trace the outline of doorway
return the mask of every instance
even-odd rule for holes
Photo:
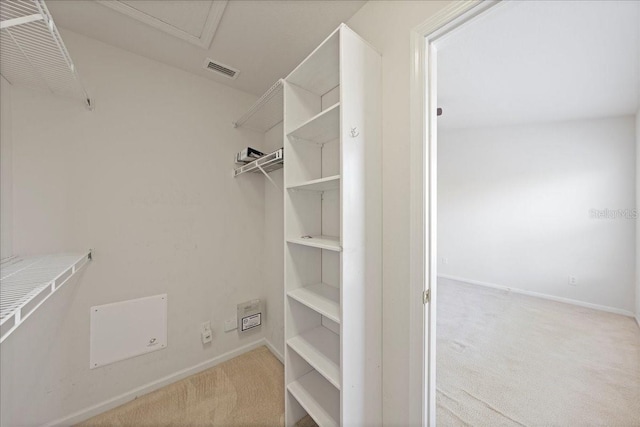
[[[582,69],[596,69],[605,74],[594,78],[570,68],[584,60],[577,26],[589,26],[588,34],[602,43],[603,22],[615,22],[619,37],[630,36],[620,29],[625,17],[640,17],[631,2],[555,2],[547,4],[509,2],[467,9],[437,28],[432,20],[430,32],[424,32],[424,99],[413,106],[427,118],[413,117],[422,123],[423,161],[424,208],[423,273],[427,284],[422,322],[428,333],[423,343],[425,358],[425,425],[487,422],[528,425],[545,413],[549,422],[577,419],[571,408],[590,407],[580,415],[617,423],[636,419],[638,388],[638,327],[633,322],[635,288],[635,164],[638,85],[628,81],[625,87],[636,87],[625,106],[625,93],[609,87],[608,94],[623,100],[620,107],[603,96],[589,108],[589,99],[580,99],[581,89],[589,81],[612,81],[607,71],[624,69],[624,61],[607,56],[622,48],[619,40],[614,49],[585,41],[592,51],[601,48],[607,67],[595,63]],[[576,398],[581,394],[590,395],[589,389],[610,389],[616,400]],[[537,101],[554,99],[546,91],[560,79],[559,100],[532,108]],[[498,75],[509,102],[493,97],[500,91],[488,83]],[[598,329],[616,331],[615,338],[603,345],[602,338],[590,333]],[[620,346],[611,361],[597,355],[603,346],[610,349]],[[494,59],[486,68],[475,68],[474,55]],[[501,21],[514,27],[491,40],[488,32],[500,29]],[[465,42],[479,43],[456,59],[451,57]],[[621,366],[629,382],[605,370],[607,366]],[[601,383],[583,381],[589,372],[603,378]],[[527,41],[541,48],[540,52],[524,52]],[[516,40],[522,50],[509,53],[509,41]],[[486,47],[503,47],[503,55],[496,57]],[[525,75],[542,63],[546,66],[529,79]],[[629,65],[629,73],[638,75],[637,65]],[[608,12],[618,17],[601,21]],[[537,15],[547,21],[530,22]],[[624,73],[612,79],[626,81]],[[516,84],[523,79],[530,82],[528,86]],[[474,381],[454,381],[476,376]],[[628,402],[623,409],[614,402]],[[525,396],[526,404],[513,397]]]

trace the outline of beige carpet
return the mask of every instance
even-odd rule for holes
[[[165,387],[84,422],[80,426],[147,426],[151,427],[172,426],[284,426],[284,376],[283,367],[279,360],[274,357],[266,347],[261,347],[217,366]]]
[[[640,329],[632,318],[448,280],[440,279],[438,283],[437,344],[437,425],[444,426],[640,426]]]

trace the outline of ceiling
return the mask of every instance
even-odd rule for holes
[[[255,95],[261,95],[278,79],[284,77],[342,22],[346,22],[366,1],[287,0],[232,0],[227,2],[219,0],[141,0],[103,1],[51,0],[46,2],[57,26],[76,32]],[[236,79],[225,78],[202,67],[208,58],[240,71]]]
[[[444,112],[438,123],[441,128],[479,127],[605,117],[633,114],[639,109],[640,91],[640,1],[580,1],[519,2],[513,1],[500,5],[436,43],[438,51],[438,105]]]

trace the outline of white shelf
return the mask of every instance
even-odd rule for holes
[[[340,175],[333,176],[317,179],[294,185],[286,187],[291,190],[319,191],[323,191],[334,190],[338,189],[340,184]]]
[[[321,374],[335,387],[340,390],[340,370],[339,366],[340,350],[340,343],[339,336],[324,327],[320,326],[292,338],[287,341],[288,346],[301,356],[308,363]]]
[[[72,276],[91,259],[91,251],[80,254],[72,254],[52,255],[23,258],[15,258],[5,261],[0,267],[0,327],[1,333],[0,342],[4,341],[15,329],[51,295],[63,285]]]
[[[321,96],[339,85],[340,81],[339,64],[339,33],[340,27],[331,34],[297,67],[286,77],[287,81],[317,95]]]
[[[284,106],[283,95],[283,80],[280,79],[263,94],[250,108],[245,114],[234,123],[234,127],[242,127],[264,133],[272,128],[283,120],[283,110]]]
[[[283,145],[288,154],[285,170],[284,219],[285,256],[284,261],[285,308],[284,312],[285,358],[285,425],[292,426],[308,413],[318,425],[382,425],[382,379],[381,288],[381,185],[380,172],[382,167],[381,136],[381,57],[372,47],[343,24],[286,77],[283,94],[285,106]],[[343,230],[360,230],[356,233],[342,233]]]
[[[233,175],[236,177],[245,173],[259,173],[263,172],[267,173],[275,170],[282,169],[284,160],[283,157],[283,149],[279,149],[258,159],[240,167],[235,169]]]
[[[304,409],[320,427],[335,427],[339,426],[340,412],[340,399],[339,392],[316,371],[314,370],[288,385],[287,389]]]
[[[288,136],[319,144],[323,144],[339,138],[340,112],[340,104],[339,102],[326,109],[310,119],[288,134]]]
[[[339,239],[338,237],[328,236],[320,235],[322,236],[309,236],[309,238],[304,238],[300,237],[296,238],[288,238],[287,242],[296,244],[306,246],[329,250],[338,252],[342,250]]]
[[[316,284],[288,291],[287,295],[292,298],[336,323],[340,323],[340,313],[339,309],[340,303],[340,289],[323,283]]]
[[[91,109],[91,101],[78,76],[76,69],[53,20],[43,0],[24,1],[12,0],[1,0],[0,6],[0,72],[12,85],[22,85],[52,92],[57,95],[72,97],[80,99]]]

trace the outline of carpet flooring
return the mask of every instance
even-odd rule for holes
[[[440,278],[438,287],[437,335],[437,405],[437,426],[640,426],[640,329],[633,318]]]
[[[640,426],[640,330],[632,318],[449,280],[441,279],[438,284],[437,343],[437,426],[442,427],[473,426],[601,426],[624,427]],[[284,401],[283,366],[264,346],[139,398],[80,424],[84,427],[174,426],[283,426]],[[306,417],[298,423],[299,427],[316,426],[312,419]]]
[[[146,426],[151,427],[180,426],[284,426],[284,372],[282,363],[264,346],[256,349],[197,374],[162,388],[88,420],[79,425],[85,427],[121,427]]]

